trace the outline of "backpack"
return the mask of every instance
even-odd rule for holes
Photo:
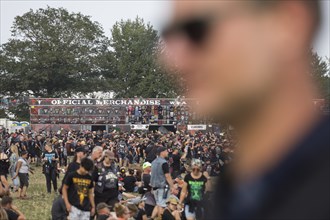
[[[117,190],[118,186],[118,179],[117,175],[110,170],[108,170],[103,167],[102,167],[100,168],[99,169],[99,176],[97,181],[95,185],[95,191],[101,193],[105,190],[114,189],[112,190]]]

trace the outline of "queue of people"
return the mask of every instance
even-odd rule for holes
[[[185,219],[189,220],[198,219],[205,219],[209,195],[212,190],[209,179],[221,174],[226,165],[232,159],[234,143],[228,133],[215,134],[210,132],[204,133],[200,132],[192,133],[183,131],[163,133],[157,132],[137,132],[123,133],[114,131],[112,132],[68,131],[61,130],[57,132],[34,132],[5,135],[7,146],[3,147],[2,158],[6,158],[8,168],[2,170],[1,188],[3,195],[10,190],[14,192],[18,190],[20,199],[28,199],[27,192],[29,184],[29,173],[34,172],[30,164],[38,165],[39,160],[46,182],[46,189],[48,193],[54,193],[60,195],[53,201],[52,214],[52,219],[107,219],[134,219],[138,220],[155,219]],[[24,140],[35,142],[35,148],[43,149],[39,158],[28,151],[28,144]],[[57,176],[61,172],[65,173],[61,184],[58,186]],[[7,173],[12,177],[11,185],[7,182]]]

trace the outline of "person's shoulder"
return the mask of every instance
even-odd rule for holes
[[[10,209],[4,208],[7,214],[9,219],[17,219],[19,216],[16,212]]]
[[[67,175],[66,179],[69,179],[74,177],[78,175],[80,175],[75,171],[71,172],[70,171]]]
[[[191,175],[189,172],[186,176],[185,174],[184,181],[186,182],[192,179]]]

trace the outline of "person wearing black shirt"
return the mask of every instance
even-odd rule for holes
[[[62,191],[63,195],[64,203],[65,201],[66,208],[69,213],[69,219],[88,219],[95,214],[94,193],[94,184],[92,178],[88,173],[92,170],[94,166],[93,161],[87,158],[81,160],[80,168],[75,172],[69,174],[65,180]]]
[[[57,192],[57,178],[58,158],[58,154],[53,150],[49,144],[46,144],[45,147],[45,151],[42,155],[42,159],[44,163],[43,166],[43,172],[46,178],[47,192],[50,193],[51,193],[51,183],[53,183],[54,192]]]
[[[161,217],[162,220],[179,220],[181,219],[180,214],[179,210],[178,212],[178,207],[179,203],[178,202],[178,198],[174,197],[175,196],[170,196],[167,201],[167,207],[165,208],[163,213]]]
[[[65,174],[62,181],[62,187],[63,185],[65,180],[68,174],[69,174],[78,170],[79,169],[81,160],[87,156],[86,153],[86,149],[83,147],[79,147],[75,149],[75,153],[74,155],[73,162],[71,162],[68,166]]]
[[[191,164],[192,172],[185,176],[183,185],[180,197],[180,201],[181,205],[184,201],[185,207],[185,215],[187,220],[204,219],[204,202],[203,198],[205,193],[207,178],[202,171],[202,162],[197,159],[193,159]]]
[[[215,120],[219,123],[224,122],[235,129],[235,135],[239,140],[235,149],[235,158],[218,180],[217,192],[211,204],[213,211],[207,216],[207,220],[282,219],[330,219],[330,157],[330,122],[328,116],[324,118],[324,111],[314,98],[326,96],[314,76],[318,71],[321,59],[311,48],[322,23],[322,1],[317,0],[309,1],[258,1],[174,1],[173,16],[167,19],[172,21],[163,31],[164,42],[168,44],[168,54],[181,54],[177,56],[166,56],[168,64],[175,63],[184,79],[189,81],[187,91],[200,101],[195,107],[195,111]],[[193,30],[198,27],[204,30],[197,38]],[[182,43],[186,45],[179,50],[175,46]],[[219,14],[225,15],[225,19],[218,19]],[[194,28],[186,28],[190,24]],[[327,75],[326,71],[320,71]]]
[[[27,150],[31,159],[31,163],[35,163],[36,155],[36,143],[33,139],[32,136],[29,135],[28,137],[27,146]]]
[[[125,190],[127,191],[125,192],[134,192],[135,190],[136,185],[137,181],[135,176],[133,176],[134,174],[134,170],[130,169],[129,169],[127,175],[124,177],[123,181]]]
[[[146,148],[145,151],[146,157],[145,161],[148,162],[152,163],[151,162],[156,158],[157,151],[157,147],[154,143],[150,143]]]
[[[23,213],[14,205],[13,206],[13,201],[12,197],[6,196],[4,196],[1,201],[1,205],[5,210],[7,214],[8,218],[8,220],[24,220],[26,219]]]
[[[105,150],[103,159],[96,167],[93,172],[92,176],[95,183],[95,191],[94,189],[95,197],[95,204],[97,205],[100,203],[105,203],[110,206],[114,208],[114,204],[118,202],[119,189],[116,165],[114,161],[115,159],[114,153],[109,150]]]
[[[173,161],[171,165],[173,170],[172,171],[172,178],[174,179],[180,174],[181,166],[180,168],[181,161],[181,157],[179,153],[178,149],[174,149],[173,153],[172,154],[172,161]]]

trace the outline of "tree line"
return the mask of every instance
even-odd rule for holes
[[[159,34],[150,24],[146,24],[142,19],[138,17],[134,20],[122,20],[115,23],[111,30],[111,38],[106,37],[102,26],[97,22],[93,22],[90,17],[79,13],[69,13],[65,8],[54,8],[48,7],[44,9],[31,10],[20,16],[15,17],[11,30],[12,36],[7,43],[2,44],[0,48],[0,97],[9,97],[14,99],[22,96],[47,97],[69,97],[77,93],[81,94],[99,91],[109,92],[113,91],[117,98],[138,97],[150,98],[163,97],[174,98],[186,90],[175,74],[168,74],[156,60],[161,47]],[[324,97],[330,98],[329,79],[329,60],[325,61],[315,53],[313,55],[314,75],[321,87]],[[28,120],[28,114],[29,108],[25,102],[10,109],[20,120]]]

